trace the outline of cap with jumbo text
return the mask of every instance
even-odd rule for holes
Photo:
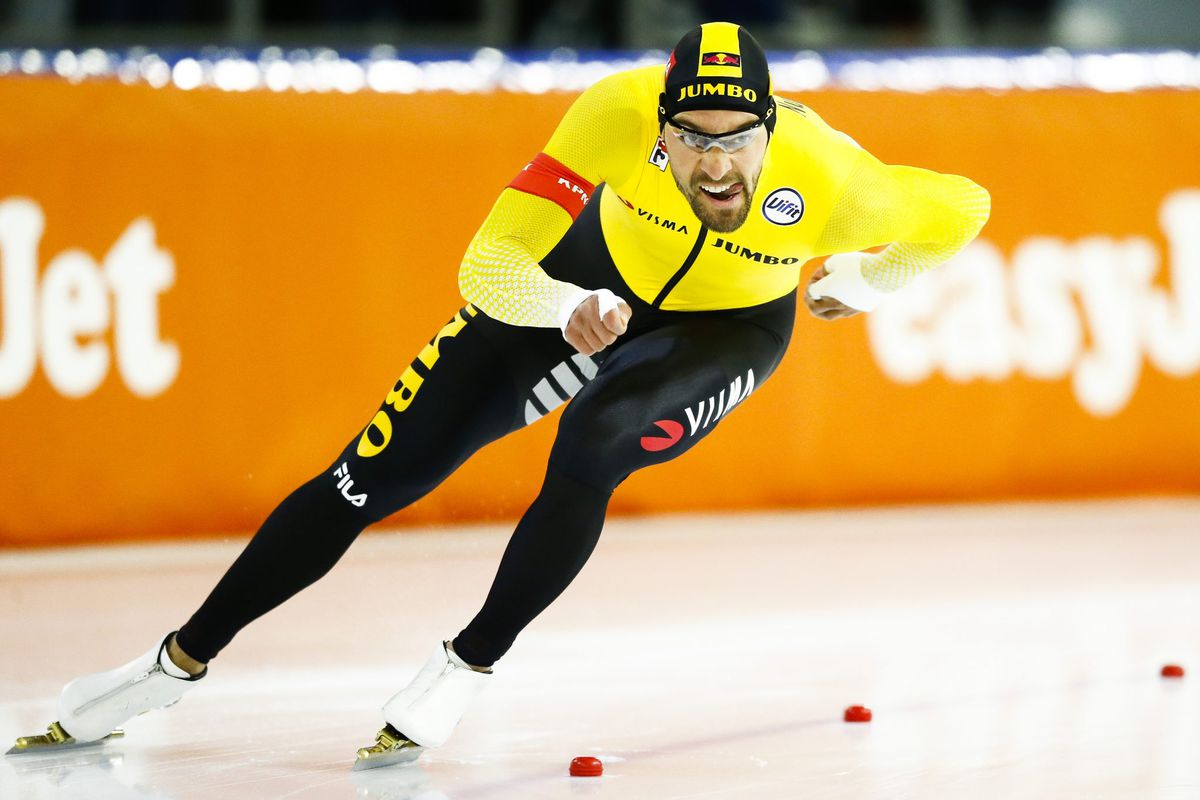
[[[690,31],[681,38],[670,55],[665,71],[664,90],[660,97],[659,122],[669,120],[679,113],[696,110],[729,110],[750,112],[766,122],[773,122],[774,104],[771,94],[771,81],[765,53],[750,33],[740,26],[726,22],[705,23]]]

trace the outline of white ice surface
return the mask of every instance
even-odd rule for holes
[[[0,798],[380,798],[422,800],[494,798],[1199,798],[1200,783],[1200,499],[977,506],[613,520],[585,572],[498,665],[496,680],[445,748],[423,754],[418,766],[351,773],[354,750],[372,740],[382,703],[417,669],[434,641],[457,632],[481,603],[506,540],[507,526],[368,534],[327,578],[248,629],[213,663],[210,676],[178,706],[131,721],[124,740],[94,750],[0,759]],[[0,738],[42,731],[61,685],[77,673],[109,668],[145,650],[156,636],[182,623],[241,547],[235,542],[6,553],[0,557]],[[566,777],[574,755],[598,755],[607,767],[602,778]],[[874,709],[870,724],[844,724],[842,709],[858,702]],[[1158,668],[1169,661],[1192,669],[1183,680],[1161,679]]]

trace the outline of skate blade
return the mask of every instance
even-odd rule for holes
[[[5,755],[58,752],[69,750],[92,747],[99,745],[111,739],[124,737],[124,730],[116,729],[101,739],[85,742],[78,742],[64,730],[58,722],[51,722],[45,734],[17,738],[14,746],[7,751]]]
[[[404,737],[389,724],[379,731],[374,745],[357,750],[357,758],[353,766],[353,771],[358,771],[409,763],[416,761],[424,748]]]

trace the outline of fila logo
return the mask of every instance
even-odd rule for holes
[[[353,505],[360,508],[365,505],[368,496],[365,492],[357,495],[351,495],[350,492],[354,485],[354,481],[349,477],[349,469],[347,463],[343,462],[335,471],[335,476],[339,477],[338,487],[341,491],[343,496]]]
[[[564,178],[558,178],[557,184],[565,187],[572,192],[581,196],[582,202],[586,205],[589,201],[589,196],[582,188]]]
[[[693,437],[700,431],[714,425],[754,391],[754,374],[751,368],[743,380],[740,376],[734,379],[727,388],[693,406],[685,407],[684,412],[689,425],[688,436]],[[685,429],[681,423],[669,418],[652,423],[663,433],[641,437],[640,442],[641,447],[648,452],[660,452],[677,444],[683,437]]]
[[[669,162],[669,156],[661,135],[657,140],[648,160],[648,163],[657,167],[661,171],[665,172]]]
[[[771,192],[765,199],[762,206],[762,214],[769,221],[777,225],[786,226],[794,224],[800,220],[803,215],[805,206],[802,196],[792,188],[784,187]]]

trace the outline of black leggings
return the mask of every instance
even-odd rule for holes
[[[795,313],[795,294],[754,308],[711,312],[664,312],[636,299],[612,271],[591,285],[607,285],[632,304],[630,330],[611,347],[589,358],[575,353],[557,330],[505,325],[468,306],[458,312],[405,370],[366,429],[354,438],[330,467],[296,490],[273,512],[203,604],[181,629],[177,640],[186,653],[201,661],[209,661],[246,625],[325,575],[364,528],[426,495],[480,447],[541,418],[567,400],[539,494],[516,527],[483,608],[453,642],[457,652],[469,663],[488,667],[510,648],[517,635],[571,583],[596,546],[611,493],[632,471],[677,457],[695,445],[772,374],[785,351]]]

